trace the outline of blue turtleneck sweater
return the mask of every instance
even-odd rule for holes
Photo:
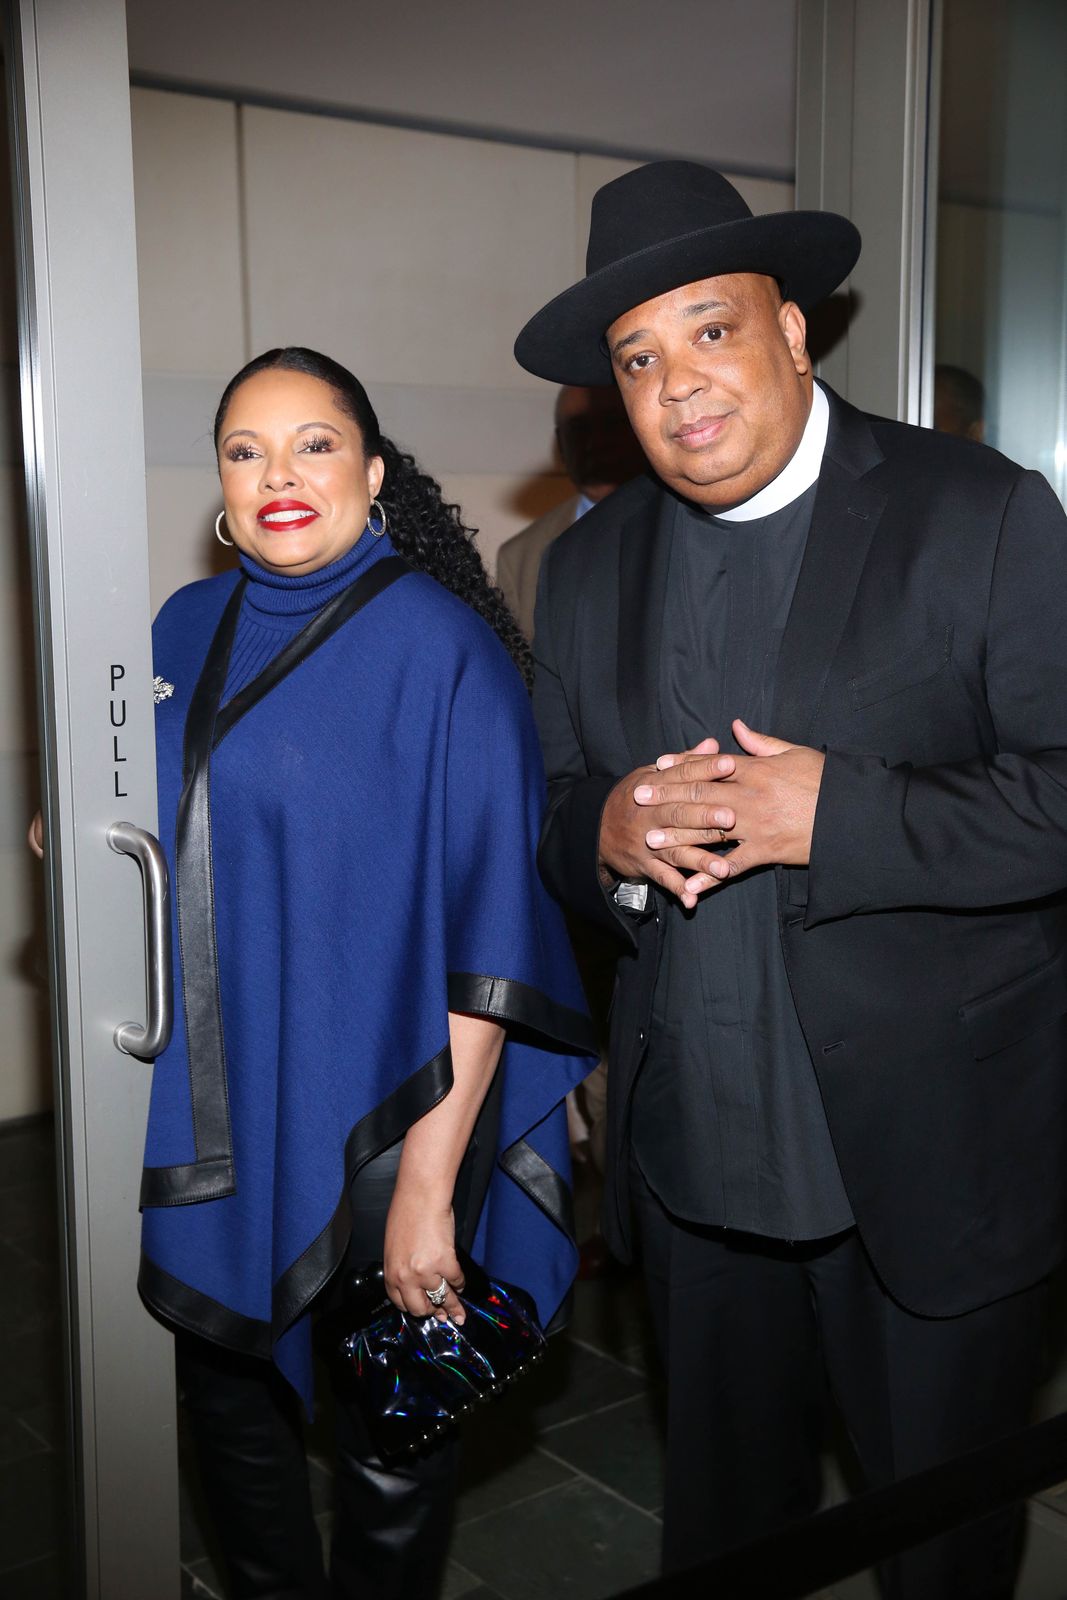
[[[245,554],[240,557],[240,565],[248,579],[230,660],[223,698],[224,704],[251,682],[328,601],[351,584],[380,548],[380,540],[366,530],[346,554],[321,569],[297,577],[267,571]]]

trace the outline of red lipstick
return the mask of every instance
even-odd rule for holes
[[[257,521],[264,527],[273,531],[292,531],[309,526],[320,515],[314,509],[302,502],[292,499],[277,499],[263,506],[257,514]]]

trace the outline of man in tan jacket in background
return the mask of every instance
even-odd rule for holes
[[[541,560],[551,543],[596,504],[647,467],[633,434],[617,389],[565,386],[559,390],[555,408],[555,442],[561,462],[576,492],[502,545],[497,556],[496,581],[527,639],[532,639],[534,611]],[[604,1053],[597,1068],[567,1100],[571,1142],[579,1159],[585,1146],[598,1177],[603,1174],[606,1127],[605,1117],[607,1088],[606,1019],[614,973],[616,951],[596,930],[572,917],[570,931],[590,1007],[601,1034]],[[581,1244],[580,1276],[599,1276],[607,1267],[609,1258],[599,1229]]]
[[[576,492],[502,545],[497,556],[497,583],[526,637],[532,640],[534,607],[542,556],[552,541],[616,488],[647,468],[633,435],[616,389],[567,386],[559,390],[555,408],[555,439],[560,460]]]

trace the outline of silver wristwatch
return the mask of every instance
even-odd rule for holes
[[[621,909],[638,914],[648,911],[651,885],[645,880],[635,879],[625,879],[620,881],[612,893],[616,903]]]

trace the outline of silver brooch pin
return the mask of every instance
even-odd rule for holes
[[[172,696],[174,692],[174,685],[166,681],[160,676],[155,676],[153,680],[153,691],[154,703],[158,704]]]

